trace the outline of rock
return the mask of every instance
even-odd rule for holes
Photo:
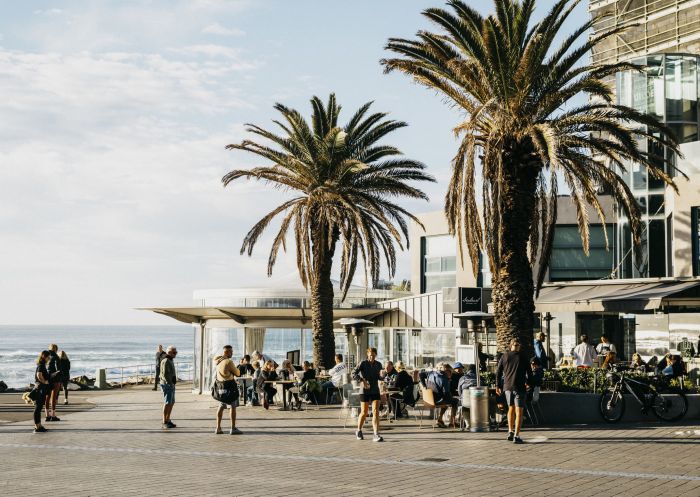
[[[74,391],[81,390],[81,386],[75,383],[69,382],[67,386],[67,389],[71,391]]]
[[[4,381],[0,381],[0,393],[3,393],[8,390],[7,384]]]

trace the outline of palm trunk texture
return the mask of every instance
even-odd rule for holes
[[[508,351],[510,339],[516,338],[520,340],[521,350],[531,356],[533,344],[534,306],[534,288],[531,265],[528,256],[528,243],[531,224],[534,220],[534,211],[538,171],[526,163],[504,160],[504,170],[501,186],[501,193],[503,201],[501,230],[502,236],[500,267],[492,282],[492,296],[494,307],[498,352]]]
[[[313,347],[313,360],[315,369],[329,369],[334,365],[335,345],[333,326],[333,307],[334,293],[331,274],[334,252],[338,237],[334,233],[330,249],[327,240],[328,229],[317,229],[318,237],[313,240],[313,253],[315,273],[311,286],[311,312]]]

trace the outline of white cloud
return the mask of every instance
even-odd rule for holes
[[[61,9],[56,8],[53,8],[49,9],[40,10],[35,10],[32,12],[36,15],[54,16],[59,15],[63,12]]]
[[[238,28],[227,28],[218,23],[214,23],[209,25],[202,29],[202,33],[223,36],[227,36],[238,37],[245,36],[246,32]]]

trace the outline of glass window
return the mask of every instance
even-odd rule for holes
[[[631,73],[632,72],[628,71],[618,73],[616,78],[617,94],[617,99],[619,104],[622,105],[630,106],[632,98],[631,77]]]
[[[647,190],[647,172],[646,168],[637,163],[632,163],[632,190]]]
[[[426,242],[425,244],[426,248],[425,253],[426,256],[454,256],[456,253],[456,242],[453,236],[449,235],[438,235],[436,236],[431,236],[425,237]]]
[[[646,112],[658,119],[664,119],[664,86],[662,56],[651,56],[647,58],[647,66],[646,70],[647,78],[647,105]]]
[[[666,276],[666,263],[665,258],[666,254],[665,245],[666,234],[665,229],[665,221],[662,219],[654,219],[649,222],[649,233],[648,237],[649,255],[649,277],[662,277]]]
[[[668,125],[674,132],[676,136],[680,143],[687,143],[699,140],[698,139],[698,129],[697,125],[691,124],[676,124],[672,123]]]
[[[421,355],[416,357],[416,367],[421,368],[430,368],[434,367],[441,362],[453,362],[455,349],[455,329],[422,329],[420,334],[421,342]]]
[[[665,199],[664,195],[649,195],[649,215],[651,216],[660,215],[664,215],[664,199]]]
[[[439,235],[435,236],[424,237],[422,242],[423,250],[422,292],[429,292],[438,291],[444,287],[452,287],[456,286],[456,243],[454,237],[449,235]]]
[[[647,150],[650,162],[660,170],[666,173],[667,169],[664,159],[664,146],[652,140],[647,140]],[[649,174],[648,181],[649,185],[649,189],[657,189],[664,188],[665,184],[663,180],[659,178],[655,178],[653,175]]]
[[[598,279],[609,276],[614,267],[614,254],[612,250],[606,250],[604,233],[601,224],[590,225],[589,250],[589,257],[583,251],[580,233],[577,225],[562,225],[556,226],[551,257],[549,265],[550,281],[560,281],[590,279]],[[606,226],[610,245],[613,241],[613,226]]]
[[[426,293],[438,291],[445,287],[456,287],[456,273],[439,273],[437,274],[429,275],[425,275],[425,291]]]
[[[666,117],[667,121],[692,121],[696,122],[698,118],[697,109],[697,72],[696,61],[694,57],[666,56],[665,70],[666,92]]]

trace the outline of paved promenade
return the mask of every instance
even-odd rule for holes
[[[190,496],[269,496],[300,495],[493,496],[560,495],[573,496],[700,496],[700,424],[688,420],[682,425],[660,425],[528,430],[522,433],[527,443],[518,447],[505,441],[506,432],[475,434],[444,430],[420,429],[413,419],[387,425],[384,444],[355,440],[352,426],[343,430],[337,407],[298,412],[265,411],[261,408],[239,408],[239,424],[243,436],[214,435],[214,403],[205,397],[192,396],[184,387],[178,393],[172,420],[179,426],[171,431],[160,430],[160,394],[142,388],[92,396],[89,400],[97,406],[87,411],[61,414],[61,423],[49,423],[50,433],[32,434],[29,421],[0,424],[0,494],[4,497],[48,494],[55,496],[151,495]]]

